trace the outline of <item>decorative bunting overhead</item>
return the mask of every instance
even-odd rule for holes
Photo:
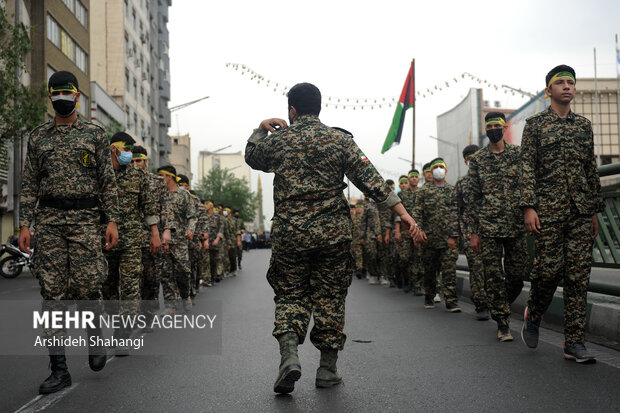
[[[351,109],[356,110],[390,108],[397,103],[397,98],[393,96],[385,97],[355,97],[323,96],[323,106],[327,108],[344,109]],[[240,71],[241,76],[247,73],[250,80],[256,81],[258,85],[262,85],[270,89],[285,96],[290,88],[284,83],[267,78],[246,65],[241,63],[226,63],[226,67],[230,67],[236,71]],[[478,77],[467,72],[463,72],[460,76],[461,81],[465,80],[474,81],[482,87],[498,90],[503,89],[505,94],[510,93],[514,96],[515,94],[519,94],[523,97],[532,96],[526,92],[522,93],[518,90],[501,85],[494,84],[487,80]],[[453,77],[436,85],[422,89],[422,87],[416,91],[416,99],[424,99],[442,91],[459,81],[458,77]]]

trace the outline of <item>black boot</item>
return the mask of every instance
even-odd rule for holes
[[[87,329],[89,350],[89,365],[92,371],[98,371],[102,370],[105,366],[107,361],[107,357],[106,348],[102,345],[96,343],[104,338],[103,337],[100,327],[95,329]],[[94,345],[92,344],[93,340],[96,344]]]
[[[50,367],[52,372],[48,378],[39,386],[39,394],[48,394],[57,392],[66,387],[71,386],[71,377],[68,370],[64,353],[64,347],[57,348],[50,348]]]

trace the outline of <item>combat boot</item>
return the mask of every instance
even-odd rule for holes
[[[71,386],[71,377],[68,371],[65,354],[64,353],[64,347],[49,348],[50,355],[49,355],[51,372],[50,376],[39,386],[39,394],[48,394],[57,392],[66,387]]]
[[[337,370],[336,364],[338,357],[338,350],[321,350],[320,365],[317,371],[315,385],[320,388],[328,388],[342,383],[342,376]]]
[[[298,336],[294,333],[287,333],[278,337],[280,347],[281,361],[279,369],[278,377],[274,385],[274,392],[279,393],[291,393],[294,389],[295,381],[299,380],[301,373],[301,368],[297,350],[298,342]]]
[[[87,329],[89,349],[89,367],[94,371],[98,371],[102,370],[105,366],[107,361],[107,356],[105,347],[99,344],[103,338],[103,336],[100,328],[91,329]],[[92,345],[92,341],[94,341],[96,345]]]

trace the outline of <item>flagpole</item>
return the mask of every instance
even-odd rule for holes
[[[412,59],[412,69],[413,85],[412,90],[413,96],[412,119],[412,165],[411,169],[415,169],[415,118],[416,118],[415,114],[416,110],[415,93],[415,59]]]

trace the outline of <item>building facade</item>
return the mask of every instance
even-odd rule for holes
[[[90,12],[92,19],[91,35],[93,39],[91,55],[91,79],[99,85],[124,111],[124,128],[139,144],[147,149],[151,165],[158,166],[166,161],[170,147],[170,138],[167,133],[170,122],[170,115],[167,106],[170,93],[167,18],[170,0],[101,0],[92,2]]]
[[[87,119],[90,119],[90,72],[89,68],[90,54],[90,23],[89,14],[90,0],[40,0],[30,2],[29,7],[30,21],[33,28],[32,33],[32,59],[31,80],[33,87],[45,83],[54,72],[64,70],[72,72],[78,80],[81,97],[78,112]],[[51,119],[54,113],[51,105],[48,101],[48,114]]]
[[[204,179],[208,174],[211,169],[215,168],[226,169],[238,179],[245,179],[251,191],[250,168],[245,162],[245,158],[241,151],[234,153],[224,153],[205,151],[199,151],[197,175],[198,181]]]
[[[193,174],[191,172],[191,139],[188,133],[187,135],[171,136],[172,143],[171,147],[171,151],[169,155],[169,163],[176,168],[177,174],[182,174],[187,176],[191,182],[193,178]]]

